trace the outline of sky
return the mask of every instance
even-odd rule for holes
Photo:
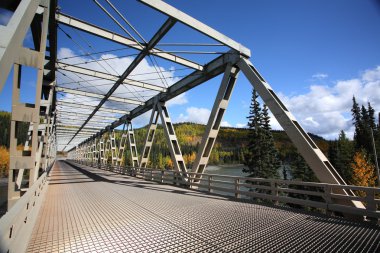
[[[295,0],[281,1],[235,0],[203,1],[167,0],[168,3],[219,31],[250,49],[252,54],[250,59],[305,130],[329,139],[336,139],[340,130],[345,130],[351,138],[353,134],[350,110],[353,95],[361,105],[369,102],[380,113],[380,0]],[[173,122],[189,121],[203,124],[207,122],[222,76],[218,77],[176,98],[169,102],[169,111]],[[114,0],[113,2],[142,34],[145,39],[149,39],[165,20],[165,16],[131,0]],[[246,127],[252,87],[241,72],[238,78],[231,100],[223,121],[223,126]],[[66,0],[59,2],[61,11],[125,35],[122,30],[114,25],[91,0],[81,1]],[[191,42],[216,43],[206,37],[198,34],[179,23],[163,38],[162,43],[177,42]],[[95,57],[109,58],[131,55],[122,59],[109,60],[109,71],[122,72],[131,60],[135,51],[124,52],[120,51],[103,54]],[[81,49],[77,47],[60,30],[58,59],[82,54]],[[22,91],[22,100],[31,103],[34,99],[34,91],[35,70],[26,68],[24,77],[25,87]],[[110,43],[82,34],[76,34],[69,28],[62,26],[62,29],[77,39],[82,39],[99,51],[114,48]],[[174,83],[180,76],[190,72],[180,70],[180,66],[159,60],[169,84]],[[10,111],[11,107],[10,95],[11,83],[9,79],[0,94],[0,110]],[[199,55],[182,55],[203,64],[216,55],[205,55],[204,59]],[[153,66],[147,61],[133,74],[154,72]],[[134,120],[135,127],[142,126],[149,122],[149,113]],[[7,22],[7,13],[0,11],[0,24]],[[207,51],[226,51],[223,47],[201,48]],[[117,91],[119,95],[134,96],[124,88]],[[31,37],[28,33],[24,42],[25,46],[31,46]],[[281,129],[276,120],[272,116],[272,128]],[[89,57],[77,57],[77,61],[86,61]],[[61,76],[60,82],[64,83],[67,77]],[[152,83],[160,85],[158,80]],[[96,104],[96,100],[91,101]]]

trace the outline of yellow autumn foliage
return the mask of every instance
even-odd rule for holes
[[[361,151],[355,153],[351,166],[353,170],[353,176],[352,180],[354,185],[363,186],[375,186],[375,183],[377,178],[375,172],[375,167],[371,164],[366,155],[365,152]]]
[[[9,152],[7,148],[2,146],[0,146],[0,178],[2,177],[6,177],[8,176],[9,164]]]

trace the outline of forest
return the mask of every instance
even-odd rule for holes
[[[268,111],[266,105],[262,109],[258,102],[253,99],[249,116],[248,128],[241,128],[221,127],[209,160],[209,165],[234,164],[243,164],[247,166],[244,172],[249,172],[251,176],[292,179],[298,179],[304,181],[318,181],[284,131],[270,130]],[[367,106],[357,104],[353,97],[352,120],[355,130],[354,140],[348,139],[344,131],[341,131],[337,140],[326,140],[319,136],[309,133],[315,143],[327,157],[345,181],[349,184],[372,186],[376,185],[376,163],[379,157],[380,137],[380,122],[376,124],[375,119],[375,112],[369,102]],[[174,127],[186,165],[190,169],[195,159],[206,125],[191,123],[177,123]],[[172,169],[173,165],[165,139],[162,127],[159,125],[156,132],[148,166],[157,169]],[[9,161],[9,144],[10,112],[0,112],[0,177],[7,176]],[[134,130],[138,152],[141,153],[147,132],[147,126]],[[20,145],[26,140],[28,125],[22,124],[18,127],[19,137],[18,141]],[[130,155],[126,148],[124,161],[126,165],[130,165]],[[266,165],[256,163],[267,156],[270,162]],[[117,143],[120,139],[123,130],[115,130]],[[377,153],[377,158],[375,154],[375,146]],[[372,142],[372,136],[376,143]],[[281,174],[279,167],[283,170]]]
[[[209,164],[213,165],[230,164],[244,164],[245,157],[244,156],[248,144],[249,134],[249,129],[245,128],[236,128],[222,127],[219,132],[214,148],[210,156]],[[181,149],[185,162],[189,168],[193,163],[205,129],[205,125],[190,123],[173,124]],[[155,135],[154,145],[153,145],[150,156],[150,167],[161,169],[165,168],[169,169],[173,167],[170,157],[169,149],[166,144],[162,127],[159,125]],[[10,113],[6,112],[0,112],[0,176],[6,176],[9,162],[9,155],[8,151],[9,145]],[[296,149],[284,131],[272,131],[276,147],[279,152],[279,158],[286,164],[290,164],[296,153]],[[147,126],[134,130],[136,138],[137,150],[141,153],[146,136]],[[325,154],[328,155],[329,146],[329,142],[318,136],[310,134],[313,139]],[[27,124],[18,130],[23,132],[18,141],[20,144],[25,142],[27,135]],[[115,130],[117,143],[122,135],[122,130]],[[129,166],[129,154],[126,150],[125,157],[125,163]]]

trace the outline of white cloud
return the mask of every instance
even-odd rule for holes
[[[89,57],[82,56],[73,58],[76,54],[69,48],[60,48],[58,52],[58,59],[61,62],[102,72],[109,73],[113,75],[120,76],[135,58],[129,57],[117,58],[117,56],[112,54],[104,54],[94,59]],[[178,81],[178,78],[174,76],[174,71],[167,72],[163,67],[155,67],[149,64],[147,60],[143,59],[140,63],[128,77],[130,79],[136,80],[162,87],[166,87],[171,85]],[[93,80],[96,78],[76,74],[62,70],[59,71],[63,73],[58,73],[58,84],[63,84],[63,86],[70,88],[86,90],[90,92],[94,92],[104,94],[113,86],[114,81],[100,80]],[[115,96],[143,101],[147,100],[159,92],[142,88],[129,85],[120,85],[114,93]],[[156,72],[156,69],[162,72],[160,75]],[[161,78],[162,74],[166,79]],[[72,83],[80,81],[82,83]],[[109,59],[105,61],[104,59]]]
[[[145,126],[149,124],[150,119],[152,111],[153,110],[149,110],[149,111],[137,117],[132,120],[133,126],[135,128],[137,128]]]
[[[180,114],[176,122],[189,122],[203,124],[207,124],[210,114],[211,113],[209,109],[205,108],[189,107],[186,110],[186,114]]]
[[[351,138],[353,135],[353,128],[351,118],[352,97],[355,96],[358,103],[367,105],[368,100],[376,111],[380,112],[380,65],[376,68],[364,71],[358,78],[354,79],[336,81],[333,86],[311,85],[308,93],[299,95],[289,96],[279,94],[280,98],[300,123],[304,127],[306,131],[321,135],[326,138],[332,139],[337,138],[340,130],[346,131]],[[274,118],[272,116],[272,128],[277,129],[273,124]]]
[[[109,59],[110,60],[96,62],[92,58],[84,56],[77,57],[75,52],[68,48],[60,48],[58,52],[58,57],[59,61],[69,64],[94,70],[109,73],[117,76],[121,75],[134,59],[133,57],[129,57],[117,58],[117,56],[112,54],[105,54],[98,56],[95,60]],[[80,90],[105,95],[113,85],[115,81],[101,80],[96,80],[96,78],[78,74],[62,70],[57,74],[58,86],[67,88]],[[155,67],[151,65],[144,59],[135,69],[128,78],[141,81],[158,86],[165,87],[170,86],[178,80],[174,75],[173,67],[168,71],[161,67]],[[120,85],[113,94],[112,96],[136,100],[142,102],[146,101],[159,92],[142,88],[126,85]],[[99,103],[100,99],[75,95],[65,93],[61,93],[59,100],[69,102],[95,106]],[[129,105],[113,101],[107,101],[103,107],[118,109],[129,111],[138,106],[136,105]],[[186,94],[181,94],[170,101],[167,105],[177,105],[187,103],[187,99]],[[150,113],[146,113],[136,119],[136,125],[146,125],[149,121]],[[166,81],[163,81],[157,73],[156,69],[162,72],[162,75],[165,76]],[[108,116],[120,118],[121,114],[114,114],[108,113]],[[63,110],[68,111],[75,111],[75,108],[64,107]],[[86,110],[82,109],[82,113],[92,113],[91,109]]]
[[[380,66],[378,66],[374,69],[370,70],[366,70],[363,74],[363,80],[370,82],[374,81],[378,80],[376,81],[380,80]]]
[[[225,121],[222,121],[221,124],[222,127],[232,127],[232,126],[229,122]]]
[[[134,59],[133,57],[116,58],[118,56],[111,54],[104,54],[95,58],[95,60],[109,59],[110,60],[95,62],[92,58],[83,56],[77,57],[75,52],[67,48],[60,48],[58,52],[58,58],[61,62],[98,71],[109,73],[117,76],[121,75]],[[101,80],[96,80],[96,78],[78,74],[62,70],[57,74],[58,86],[67,88],[80,90],[105,95],[113,85],[115,81]],[[151,65],[144,59],[131,74],[129,78],[162,87],[167,87],[179,80],[174,75],[173,67],[168,71],[161,67],[155,67]],[[128,85],[120,85],[113,94],[112,96],[136,100],[144,102],[159,93],[158,91],[148,90],[141,88]],[[96,98],[65,93],[60,92],[58,98],[61,101],[78,104],[95,106],[99,104],[101,98]],[[112,101],[108,101],[102,107],[131,111],[138,105],[133,105]],[[82,115],[65,118],[63,115],[59,120],[62,124],[69,125],[74,124],[81,125],[87,117]],[[149,123],[151,110],[133,120],[134,127],[139,127],[144,126]],[[186,94],[181,94],[167,103],[171,105],[187,104],[187,99]],[[95,115],[99,116],[120,118],[123,114],[98,111]],[[77,112],[77,109],[69,106],[58,106],[57,110],[61,112]],[[103,126],[110,124],[114,119],[102,119],[97,117],[90,120],[88,124],[99,124],[99,120],[109,122]],[[90,114],[92,109],[81,108],[79,113],[86,114]],[[163,81],[157,73],[156,68],[161,71],[167,81]],[[60,148],[63,148],[63,144],[64,140],[60,139],[58,142]],[[84,52],[79,53],[84,55]]]
[[[169,106],[177,105],[181,105],[189,103],[188,102],[188,100],[186,94],[187,93],[183,93],[179,95],[168,101],[166,104],[169,108]]]
[[[270,120],[270,124],[272,129],[275,130],[283,130],[283,129],[277,120],[271,112],[269,112]]]
[[[317,73],[313,75],[312,74],[312,79],[315,79],[320,80],[324,79],[328,77],[328,75],[324,73]]]
[[[235,126],[238,128],[247,128],[247,124],[239,123],[238,122]]]

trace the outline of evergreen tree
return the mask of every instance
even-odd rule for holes
[[[376,129],[375,118],[375,111],[373,107],[371,105],[369,101],[368,104],[368,123],[369,127],[373,129],[374,130]]]
[[[355,127],[354,139],[355,145],[355,149],[360,149],[361,144],[361,140],[360,139],[362,136],[363,128],[363,124],[362,120],[360,107],[356,101],[355,97],[353,97],[353,106],[351,110],[352,114],[352,120]]]
[[[264,133],[264,139],[263,144],[266,150],[265,156],[264,157],[266,158],[265,162],[265,166],[266,166],[268,171],[272,173],[274,178],[278,177],[278,168],[282,167],[281,166],[281,163],[279,159],[279,155],[275,146],[273,136],[271,132],[270,119],[268,111],[268,107],[264,104],[262,112],[262,122]]]
[[[369,102],[367,109],[363,104],[360,108],[356,101],[354,96],[353,101],[352,115],[353,117],[353,123],[355,127],[354,141],[355,145],[355,151],[358,152],[363,150],[367,153],[369,158],[372,163],[375,161],[372,139],[372,131],[374,134],[374,136],[377,136],[377,128],[375,122],[375,112],[373,108]]]
[[[314,173],[307,164],[304,159],[300,154],[296,153],[291,164],[291,171],[293,179],[306,182],[317,182],[318,180],[315,175]]]
[[[278,169],[280,166],[271,131],[270,130],[270,120],[267,107],[265,105],[263,111],[261,108],[256,91],[253,89],[250,109],[250,113],[248,117],[248,126],[250,130],[249,135],[249,143],[244,157],[245,163],[248,168],[243,169],[243,172],[250,173],[250,177],[278,178]]]
[[[335,149],[334,155],[333,159],[330,160],[338,172],[346,182],[350,182],[352,178],[352,170],[350,165],[352,160],[353,152],[353,147],[352,143],[346,136],[345,132],[342,129],[341,131],[334,147],[331,147],[331,149]]]

